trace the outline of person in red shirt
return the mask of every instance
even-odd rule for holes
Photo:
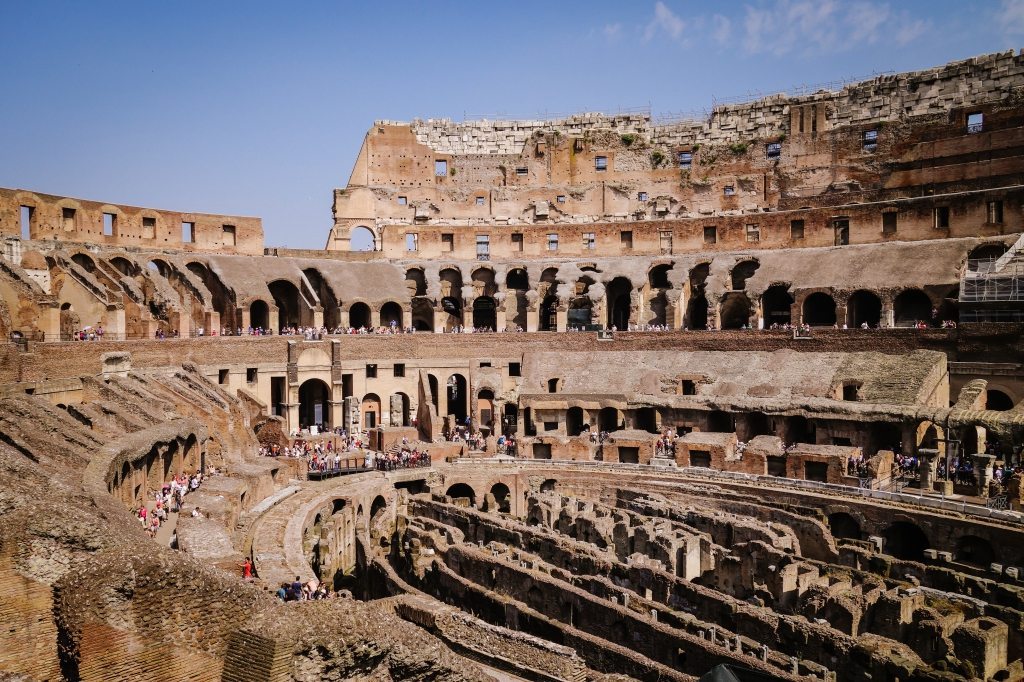
[[[246,558],[243,565],[242,570],[244,580],[248,581],[252,580],[252,564],[249,558]]]

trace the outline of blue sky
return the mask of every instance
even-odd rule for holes
[[[0,186],[167,209],[262,216],[268,245],[321,249],[331,224],[332,188],[344,185],[364,134],[376,118],[515,116],[649,107],[656,113],[699,110],[718,100],[888,71],[910,70],[1024,45],[1024,0],[857,0],[754,0],[711,3],[689,1],[460,3],[443,1],[354,3],[330,2],[92,1],[2,0],[4,37],[0,44],[5,83],[0,91]]]

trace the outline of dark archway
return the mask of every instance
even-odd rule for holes
[[[494,299],[490,296],[478,296],[473,303],[473,327],[477,329],[486,329],[491,331],[495,331],[497,326],[496,315],[496,304]]]
[[[628,329],[630,318],[632,283],[626,277],[615,277],[607,288],[608,316],[607,324],[608,328],[614,328],[620,331]]]
[[[380,313],[380,324],[384,327],[388,327],[403,328],[403,312],[401,306],[394,301],[385,303],[381,308]]]
[[[464,498],[469,500],[469,506],[476,506],[476,499],[475,492],[472,487],[465,483],[456,483],[448,488],[445,494],[454,500],[455,499]]]
[[[371,505],[370,518],[373,519],[383,510],[387,510],[387,501],[382,495],[376,496]],[[361,505],[360,510],[361,512]]]
[[[923,530],[916,524],[904,521],[897,521],[888,526],[883,533],[885,544],[885,553],[899,559],[913,561],[922,561],[924,557],[924,550],[931,546]]]
[[[1015,406],[1012,400],[1005,392],[995,389],[988,389],[986,392],[986,400],[985,409],[996,411],[1006,411],[1011,409]]]
[[[523,268],[513,268],[506,274],[506,290],[518,290],[525,291],[529,290],[529,283],[527,270]]]
[[[919,322],[930,324],[932,317],[932,302],[924,292],[918,289],[908,289],[899,294],[894,301],[893,307],[895,326],[900,327],[913,327]]]
[[[992,263],[1005,253],[1009,249],[1003,242],[992,242],[977,246],[968,253],[968,268],[973,271],[977,270],[980,268],[990,269]]]
[[[752,259],[738,263],[733,269],[731,273],[731,282],[733,291],[741,291],[745,289],[746,281],[759,269],[760,265],[758,261]]]
[[[250,306],[250,327],[266,330],[270,328],[269,317],[269,307],[267,303],[261,300],[254,300]]]
[[[786,418],[785,435],[784,441],[791,444],[798,443],[814,444],[816,441],[814,425],[804,416],[798,415]]]
[[[557,311],[558,301],[556,296],[552,295],[548,295],[543,299],[539,313],[539,331],[555,331],[557,328]]]
[[[613,432],[619,430],[621,426],[620,413],[615,407],[606,407],[601,409],[598,415],[598,426],[600,431],[605,432]]]
[[[523,268],[514,268],[507,273],[506,280],[506,296],[505,300],[506,320],[508,327],[513,329],[517,327],[523,330],[527,329],[527,311],[528,305],[527,292],[529,288],[528,272]]]
[[[985,539],[972,535],[965,535],[958,539],[954,556],[956,561],[986,568],[995,561],[995,553],[991,543]]]
[[[362,399],[360,405],[361,420],[364,429],[370,429],[380,426],[382,421],[382,407],[380,397],[374,393],[368,393]]]
[[[467,403],[468,399],[467,382],[465,377],[460,374],[455,374],[448,378],[446,389],[447,402],[446,403],[447,413],[454,416],[460,425],[464,424],[468,411]]]
[[[644,407],[636,410],[634,419],[636,428],[651,433],[659,433],[659,415],[656,409],[651,407]]]
[[[339,301],[333,290],[319,270],[315,268],[305,268],[303,273],[320,302],[323,312],[323,324],[327,329],[332,330],[338,327],[340,322],[340,312]]]
[[[300,307],[298,288],[288,280],[277,280],[267,285],[278,308],[278,323],[280,327],[298,326],[302,324],[302,317]]]
[[[709,413],[707,417],[707,430],[713,432],[720,432],[727,433],[736,431],[732,415],[726,412],[720,410],[716,410]]]
[[[434,310],[429,300],[424,298],[416,298],[411,302],[412,320],[413,328],[417,331],[434,331]]]
[[[491,487],[490,492],[493,496],[499,513],[511,513],[511,493],[509,488],[505,483],[498,482]]]
[[[299,428],[307,428],[312,425],[322,426],[329,429],[331,425],[330,412],[330,389],[325,382],[319,379],[309,379],[301,384],[299,388]]]
[[[742,329],[748,326],[750,322],[751,308],[751,303],[745,293],[739,292],[733,292],[725,295],[720,307],[720,325],[722,329]]]
[[[569,436],[578,436],[583,432],[584,420],[584,413],[582,408],[578,407],[571,407],[566,412],[566,431]]]
[[[861,539],[861,530],[860,525],[852,515],[844,512],[836,512],[828,516],[828,525],[832,533],[835,538],[852,539],[857,540]]]
[[[710,271],[710,263],[700,263],[691,270],[689,275],[690,297],[687,304],[686,321],[686,328],[696,330],[708,329],[708,303],[705,293],[706,281]]]
[[[233,332],[238,325],[235,319],[235,306],[233,302],[233,294],[223,283],[204,263],[193,261],[186,265],[188,271],[199,278],[211,295],[212,300],[207,302],[209,306],[219,314],[221,326],[227,328]]]
[[[371,312],[368,305],[362,302],[358,302],[351,305],[349,311],[349,326],[356,329],[369,328],[371,320]]]
[[[579,329],[587,328],[592,322],[592,301],[586,296],[578,296],[570,301],[567,314],[567,327]]]
[[[424,271],[420,268],[410,268],[405,275],[406,284],[409,290],[410,297],[419,296],[425,296],[427,293],[427,285]]]
[[[792,305],[794,300],[786,285],[771,285],[762,295],[761,299],[762,315],[765,328],[769,328],[773,325],[781,326],[791,324],[792,318]]]
[[[461,326],[463,322],[462,318],[463,304],[462,294],[463,280],[461,271],[453,267],[446,267],[439,272],[441,300],[441,307],[443,312],[448,314],[443,326],[445,331],[449,331],[455,327]]]
[[[811,294],[804,300],[802,312],[802,320],[804,324],[811,326],[833,326],[836,322],[836,304],[833,298],[829,295],[822,292],[816,292]]]
[[[557,482],[555,479],[547,479],[543,481],[540,487],[540,492],[553,492],[556,490]]]
[[[858,290],[849,297],[847,305],[847,325],[851,328],[858,328],[865,324],[870,327],[878,327],[881,319],[882,305],[880,298],[872,292],[864,290]]]

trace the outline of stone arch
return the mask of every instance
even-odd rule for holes
[[[828,526],[834,538],[852,539],[857,540],[861,539],[861,528],[860,524],[851,514],[844,512],[834,512],[828,516]]]
[[[541,483],[540,488],[540,492],[555,492],[557,485],[557,481],[554,479],[546,479]]]
[[[364,429],[374,428],[381,425],[382,409],[380,397],[375,393],[369,393],[364,395],[360,403],[360,420]]]
[[[606,302],[607,306],[607,328],[615,328],[620,331],[628,329],[631,319],[632,297],[632,283],[628,278],[621,276],[613,278],[607,288]]]
[[[279,327],[298,326],[303,325],[303,317],[300,305],[300,295],[298,287],[290,281],[281,279],[269,283],[268,287],[278,309],[278,319]]]
[[[507,514],[511,512],[511,492],[508,486],[502,482],[498,482],[491,486],[490,493],[494,497],[498,512]]]
[[[425,298],[418,297],[412,300],[411,309],[412,327],[417,331],[434,331],[434,310],[429,300]]]
[[[421,296],[427,295],[427,287],[425,274],[423,268],[416,267],[407,269],[405,276],[406,285],[409,289],[410,297]]]
[[[448,488],[445,494],[447,496],[454,499],[465,498],[469,500],[469,506],[476,507],[476,494],[473,488],[468,483],[455,483]]]
[[[505,286],[507,290],[515,290],[526,291],[530,289],[527,268],[511,268],[506,275]]]
[[[584,412],[581,407],[575,406],[569,408],[566,412],[565,423],[568,436],[579,436],[584,430]]]
[[[746,282],[759,269],[760,265],[759,261],[755,259],[739,261],[733,268],[730,274],[732,289],[734,291],[741,291],[745,290]]]
[[[198,277],[209,292],[211,296],[210,306],[220,315],[221,326],[231,329],[233,333],[235,327],[240,326],[240,320],[236,320],[236,309],[231,291],[225,286],[221,280],[205,263],[198,261],[191,261],[186,264],[186,268],[194,275]]]
[[[968,261],[967,266],[969,270],[977,270],[979,266],[986,261],[994,261],[1004,254],[1008,249],[1007,245],[1002,242],[987,242],[977,246],[970,251],[967,256]]]
[[[802,323],[811,326],[833,326],[836,322],[836,303],[832,296],[823,292],[814,292],[804,299],[802,307]]]
[[[508,271],[505,281],[506,296],[505,300],[506,320],[510,328],[518,327],[524,331],[527,327],[527,310],[529,305],[527,293],[530,288],[527,270],[523,268],[513,268]]]
[[[332,331],[340,325],[340,304],[334,290],[319,269],[311,267],[303,269],[303,273],[320,302],[323,312],[323,326]]]
[[[622,425],[623,421],[621,413],[617,408],[611,407],[605,407],[600,410],[598,414],[598,427],[601,432],[613,432],[619,430]]]
[[[996,559],[994,548],[989,541],[975,535],[964,535],[957,540],[954,556],[956,561],[986,568]]]
[[[453,327],[462,326],[462,321],[463,302],[462,293],[463,282],[461,270],[453,266],[446,266],[439,271],[441,299],[441,310],[447,314],[444,324],[444,331],[450,331]]]
[[[466,378],[461,374],[456,373],[451,375],[446,383],[446,405],[447,413],[454,416],[461,425],[465,420],[468,414],[468,386]]]
[[[376,233],[369,227],[362,225],[358,225],[351,228],[349,234],[350,251],[373,251],[377,249],[377,240]]]
[[[720,328],[725,329],[741,329],[749,325],[752,307],[749,299],[744,292],[729,292],[724,297],[720,309]]]
[[[399,391],[392,395],[390,419],[392,425],[407,427],[411,425],[411,402],[410,398],[406,393]],[[397,416],[395,407],[400,408]]]
[[[927,535],[917,524],[908,521],[900,520],[892,523],[882,533],[885,543],[884,549],[886,553],[898,559],[913,561],[922,561],[924,557],[924,552],[930,545]]]
[[[477,395],[477,422],[480,427],[486,427],[491,428],[493,433],[493,425],[495,417],[494,400],[494,391],[489,388],[482,388]]]
[[[403,328],[403,311],[400,304],[394,301],[390,301],[383,304],[380,309],[380,324],[384,327],[392,327]]]
[[[139,266],[123,256],[115,256],[108,259],[108,262],[123,275],[127,277],[133,277],[139,274]]]
[[[250,326],[254,328],[269,329],[270,327],[269,307],[267,303],[260,299],[256,299],[251,302],[249,310],[250,314]]]
[[[784,326],[792,323],[792,305],[794,301],[793,297],[790,293],[788,285],[782,284],[775,284],[767,288],[761,297],[761,307],[763,323],[766,328],[773,325]]]
[[[686,312],[686,328],[695,330],[708,328],[708,301],[706,297],[706,281],[710,272],[710,262],[703,262],[694,266],[691,270],[688,278],[690,290],[690,295]]]
[[[930,323],[932,316],[933,302],[921,289],[906,289],[895,298],[893,303],[894,323],[896,327],[913,327],[919,322]]]
[[[492,331],[496,331],[497,323],[497,319],[496,315],[497,305],[494,298],[485,294],[484,296],[478,296],[473,302],[473,327],[477,329],[487,329]]]
[[[473,284],[476,295],[492,297],[497,293],[498,288],[493,267],[486,265],[482,265],[471,271],[471,281]]]
[[[849,298],[847,302],[847,326],[851,328],[858,328],[865,324],[872,328],[880,325],[882,310],[882,302],[878,295],[868,290],[856,290]]]
[[[985,410],[1003,411],[1011,410],[1014,406],[1013,401],[1008,394],[1003,391],[996,389],[986,389],[986,399]]]
[[[369,305],[363,302],[355,302],[350,305],[349,310],[349,326],[356,329],[367,328],[371,327],[371,313]]]
[[[330,405],[331,393],[330,388],[323,380],[314,378],[304,381],[299,388],[299,428],[307,428],[312,425],[321,425],[329,429],[331,425],[330,418]]]
[[[76,264],[91,273],[96,271],[96,267],[95,260],[89,254],[82,252],[77,252],[71,255],[71,260]]]

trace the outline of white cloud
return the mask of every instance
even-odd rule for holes
[[[727,44],[731,35],[732,22],[728,17],[718,14],[714,14],[711,20],[711,36],[714,41],[721,45]]]
[[[863,42],[874,43],[878,36],[878,30],[890,18],[890,9],[888,5],[875,5],[869,2],[856,2],[847,9],[846,20],[850,31],[847,38],[854,42]]]
[[[645,28],[643,35],[644,42],[649,42],[658,32],[663,32],[669,36],[672,40],[679,40],[687,23],[660,0],[655,5],[654,12],[654,16]]]
[[[1008,35],[1017,35],[1024,34],[1024,0],[1003,0],[999,17],[999,24],[1002,28],[1003,32]]]
[[[913,19],[908,16],[904,16],[897,26],[894,37],[898,45],[903,46],[909,44],[929,31],[932,27],[931,22],[923,19]]]
[[[611,42],[615,42],[621,37],[622,23],[614,23],[612,24],[606,24],[602,30],[605,37]]]

